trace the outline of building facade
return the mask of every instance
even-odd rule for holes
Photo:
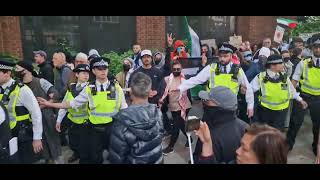
[[[121,52],[130,49],[133,43],[141,44],[142,48],[158,49],[163,50],[166,42],[166,33],[170,32],[174,33],[179,31],[179,22],[182,16],[0,16],[0,53],[6,53],[14,55],[20,58],[32,58],[32,50],[42,49],[47,51],[49,55],[57,48],[57,44],[61,39],[66,38],[75,49],[86,53],[93,47],[102,53],[109,51]],[[273,37],[276,25],[276,19],[280,16],[187,16],[189,24],[195,31],[199,35],[200,39],[216,39],[217,42],[227,41],[229,36],[234,34],[241,35],[243,40],[248,40],[253,43],[259,43],[263,37]],[[296,19],[296,16],[283,16],[292,19]]]

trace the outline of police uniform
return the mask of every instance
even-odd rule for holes
[[[127,108],[127,106],[122,88],[120,86],[116,81],[112,81],[108,80],[102,83],[97,80],[91,83],[82,90],[79,95],[69,102],[71,108],[76,109],[88,104],[87,113],[88,111],[88,120],[84,124],[83,132],[81,132],[80,157],[80,163],[91,163],[95,164],[102,163],[103,161],[102,153],[104,148],[107,148],[109,141],[109,137],[111,132],[112,118],[117,112],[121,109]],[[94,58],[90,63],[91,68],[98,68],[103,67],[107,68],[109,63],[103,58]]]
[[[314,154],[318,153],[317,152],[318,136],[319,135],[320,119],[319,117],[320,115],[319,111],[320,107],[320,58],[313,55],[311,58],[305,59],[298,64],[296,68],[295,72],[292,77],[292,79],[299,82],[299,86],[296,88],[301,92],[301,96],[308,104],[308,109],[310,110],[310,114],[313,126],[313,143],[312,145]],[[304,115],[306,114],[307,110],[302,109],[300,105],[294,100],[293,107],[289,127],[287,134],[287,141],[291,149],[293,148],[295,141],[296,136],[302,124],[304,119]],[[313,41],[313,46],[320,46],[320,36]]]
[[[67,120],[71,121],[71,125],[68,130],[69,141],[69,145],[73,152],[73,154],[68,161],[72,162],[76,160],[81,156],[79,156],[79,152],[80,138],[81,128],[83,128],[83,123],[88,120],[87,104],[85,104],[80,107],[76,109],[60,109],[58,113],[57,122],[57,123],[61,123],[67,113]],[[71,83],[64,97],[63,101],[72,101],[88,84],[88,82],[82,83],[79,82],[75,83]],[[81,72],[90,72],[90,68],[89,65],[84,64],[80,64],[72,71],[76,73]]]
[[[229,87],[233,93],[238,94],[240,85],[247,87],[246,95],[247,109],[253,109],[254,103],[254,96],[250,85],[242,69],[242,68],[230,61],[230,63],[226,65],[223,65],[219,63],[212,63],[211,65],[207,65],[198,75],[189,79],[185,81],[179,86],[180,92],[183,92],[194,87],[199,84],[202,84],[208,81],[207,91],[210,91],[211,88],[219,86]],[[234,47],[229,44],[225,43],[219,48],[219,52],[230,53],[232,54],[234,51]]]
[[[32,144],[32,140],[41,140],[43,128],[42,127],[42,115],[36,98],[29,87],[20,82],[13,80],[11,77],[9,81],[1,85],[1,91],[0,98],[7,108],[9,116],[9,125],[12,132],[12,137],[18,137],[18,151],[19,159],[21,163],[32,163],[36,161],[33,150]],[[4,60],[0,60],[0,70],[7,70],[12,71],[15,64]]]
[[[255,77],[251,83],[252,88],[254,92],[259,91],[259,103],[257,107],[257,117],[258,115],[257,121],[261,123],[265,123],[278,129],[284,131],[284,125],[290,102],[290,99],[295,99],[300,102],[302,99],[296,91],[291,82],[287,74],[280,73],[276,73],[268,69],[265,71],[260,73]],[[283,59],[282,59],[281,55],[272,55],[268,57],[267,64],[278,64],[283,63]]]
[[[0,164],[6,164],[10,163],[9,148],[9,141],[11,137],[11,133],[9,125],[9,116],[7,110],[1,101],[0,102]]]

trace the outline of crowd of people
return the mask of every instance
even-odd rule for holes
[[[62,154],[62,146],[68,145],[74,154],[68,158],[67,163],[75,163],[78,159],[80,164],[101,164],[106,160],[113,164],[164,164],[164,157],[173,152],[181,130],[187,139],[186,124],[194,101],[189,90],[200,84],[204,89],[197,95],[202,101],[203,113],[199,129],[194,130],[197,139],[193,156],[195,164],[286,164],[288,154],[293,148],[297,134],[309,109],[312,122],[313,141],[312,149],[316,157],[316,163],[320,163],[320,144],[319,135],[320,121],[317,110],[320,106],[320,35],[313,36],[307,45],[301,38],[294,38],[291,44],[278,44],[274,47],[270,38],[264,38],[261,44],[252,45],[247,40],[238,48],[228,43],[222,43],[215,49],[205,44],[201,45],[201,60],[197,74],[191,77],[184,75],[182,61],[188,60],[190,55],[183,41],[174,39],[172,34],[168,34],[166,52],[142,50],[140,44],[133,44],[132,49],[135,54],[122,60],[123,70],[117,74],[111,74],[109,70],[112,59],[101,57],[97,50],[93,49],[87,54],[80,52],[74,57],[63,51],[58,50],[52,55],[52,59],[42,50],[34,51],[34,61],[38,66],[37,72],[30,61],[23,60],[16,63],[6,59],[0,59],[0,163],[50,163],[61,164],[66,163]],[[16,136],[18,151],[12,152],[12,140]],[[163,140],[170,136],[168,145],[163,148]],[[109,156],[105,159],[103,155],[105,149]],[[189,149],[190,143],[186,141],[185,147]],[[218,61],[208,61],[216,56]]]

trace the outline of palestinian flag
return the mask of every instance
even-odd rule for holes
[[[198,36],[195,32],[189,25],[186,16],[183,16],[182,19],[180,37],[182,38],[181,40],[185,42],[186,46],[191,57],[200,57],[201,55],[200,41]]]
[[[282,18],[278,18],[277,21],[277,23],[291,28],[292,29],[294,29],[298,24],[298,22],[293,20]]]

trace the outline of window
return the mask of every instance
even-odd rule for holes
[[[93,16],[93,22],[98,23],[119,23],[119,16]]]

